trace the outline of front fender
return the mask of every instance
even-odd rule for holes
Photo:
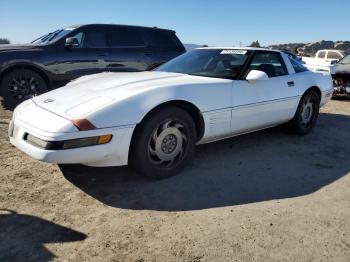
[[[140,123],[147,113],[156,107],[164,103],[178,100],[185,101],[192,104],[199,109],[201,113],[219,109],[231,107],[231,93],[232,81],[227,80],[227,82],[212,84],[205,84],[177,85],[158,88],[151,88],[146,91],[113,104],[88,116],[88,119],[98,127],[134,125]]]
[[[7,61],[2,64],[0,70],[0,75],[3,71],[4,72],[11,68],[16,67],[33,67],[37,69],[42,71],[46,71],[43,65],[40,64],[34,61],[23,59],[14,59],[16,60]]]
[[[24,50],[0,53],[1,57],[0,70],[0,75],[3,76],[7,72],[13,69],[17,68],[21,68],[21,67],[34,70],[43,74],[48,78],[46,80],[52,79],[50,78],[56,73],[57,66],[54,60],[50,58],[50,57],[44,50],[40,49],[34,49],[32,50]]]

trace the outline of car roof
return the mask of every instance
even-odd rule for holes
[[[195,48],[198,49],[210,49],[208,50],[213,49],[223,49],[240,50],[254,50],[259,51],[257,50],[264,51],[268,51],[279,52],[283,52],[279,50],[270,49],[266,48],[248,47],[201,47],[199,48]]]
[[[116,24],[110,24],[98,23],[94,23],[92,24],[78,24],[65,27],[68,28],[78,28],[88,26],[114,26],[129,27],[145,29],[157,30],[161,30],[175,32],[174,30],[169,29],[159,28],[155,26],[156,27],[152,27],[140,26],[134,25]]]
[[[331,49],[321,49],[323,50],[318,50],[318,52],[321,51],[330,51],[343,52],[343,50]]]

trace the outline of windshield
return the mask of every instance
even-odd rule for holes
[[[237,77],[249,55],[249,51],[245,50],[231,49],[197,49],[186,53],[164,64],[155,70],[159,71],[181,73],[185,74],[209,77],[224,78],[232,79]]]
[[[36,39],[31,42],[33,44],[47,44],[55,41],[63,37],[76,28],[67,28],[65,29],[60,29],[47,34],[40,37]]]
[[[350,52],[345,51],[340,51],[340,52],[344,57],[350,54],[348,53]]]
[[[345,56],[342,60],[341,60],[337,63],[341,64],[349,64],[350,62],[350,55]]]

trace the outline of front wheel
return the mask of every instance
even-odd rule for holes
[[[308,92],[302,97],[300,101],[295,115],[293,119],[291,120],[290,125],[293,131],[298,134],[303,135],[309,133],[314,127],[316,123],[319,114],[319,110],[320,100],[319,96],[314,90]]]
[[[196,128],[192,118],[187,112],[177,107],[169,107],[157,111],[149,117],[148,117],[137,127],[131,150],[131,164],[137,171],[145,176],[158,179],[166,178],[174,175],[181,171],[194,153],[196,138]]]
[[[5,107],[12,109],[13,108],[23,101],[32,97],[43,93],[48,90],[47,85],[44,79],[37,73],[33,71],[25,69],[11,71],[4,76],[1,82],[0,90],[0,94],[3,98]]]

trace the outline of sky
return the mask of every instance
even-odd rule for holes
[[[13,43],[26,43],[41,35],[73,24],[92,23],[106,23],[154,26],[176,30],[178,36],[183,43],[205,44],[213,46],[231,46],[248,45],[253,41],[258,40],[263,45],[296,42],[309,42],[323,40],[350,40],[349,12],[350,8],[350,0],[248,0],[244,1],[226,0],[203,0],[199,1],[189,0],[80,0],[27,0],[0,0],[0,38],[7,38]]]

